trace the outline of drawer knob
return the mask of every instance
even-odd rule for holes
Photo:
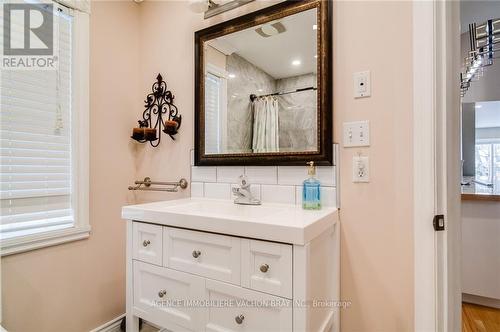
[[[166,295],[166,290],[160,290],[158,294],[159,297],[162,298]]]
[[[241,314],[237,316],[236,315],[235,320],[237,324],[242,324],[244,320],[245,316],[244,318],[244,315]]]
[[[144,240],[143,242],[143,246],[146,247],[151,243],[150,240]]]
[[[267,264],[262,264],[260,267],[260,271],[264,273],[266,273],[269,269],[269,265]]]
[[[201,251],[197,250],[195,250],[192,252],[192,256],[195,258],[197,258],[201,255]]]

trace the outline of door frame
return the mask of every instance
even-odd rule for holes
[[[460,250],[460,172],[459,127],[460,101],[459,88],[460,54],[459,1],[413,1],[413,163],[414,249],[414,331],[451,331],[460,330],[461,321]],[[436,232],[431,224],[435,214],[445,214],[446,231]]]

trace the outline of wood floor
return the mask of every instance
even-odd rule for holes
[[[467,303],[462,303],[462,332],[500,332],[500,309],[498,309]]]

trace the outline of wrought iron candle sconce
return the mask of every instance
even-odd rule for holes
[[[174,140],[182,121],[182,116],[178,114],[178,108],[173,104],[174,96],[170,90],[167,90],[167,86],[160,73],[157,75],[156,81],[152,86],[152,93],[148,94],[145,101],[145,110],[143,113],[143,119],[138,121],[139,127],[134,128],[131,138],[141,143],[149,142],[154,148],[160,144],[162,132],[168,135]]]

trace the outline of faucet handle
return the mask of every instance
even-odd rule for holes
[[[248,189],[250,187],[250,183],[248,182],[248,178],[244,175],[240,175],[239,178],[239,186],[243,189]]]

